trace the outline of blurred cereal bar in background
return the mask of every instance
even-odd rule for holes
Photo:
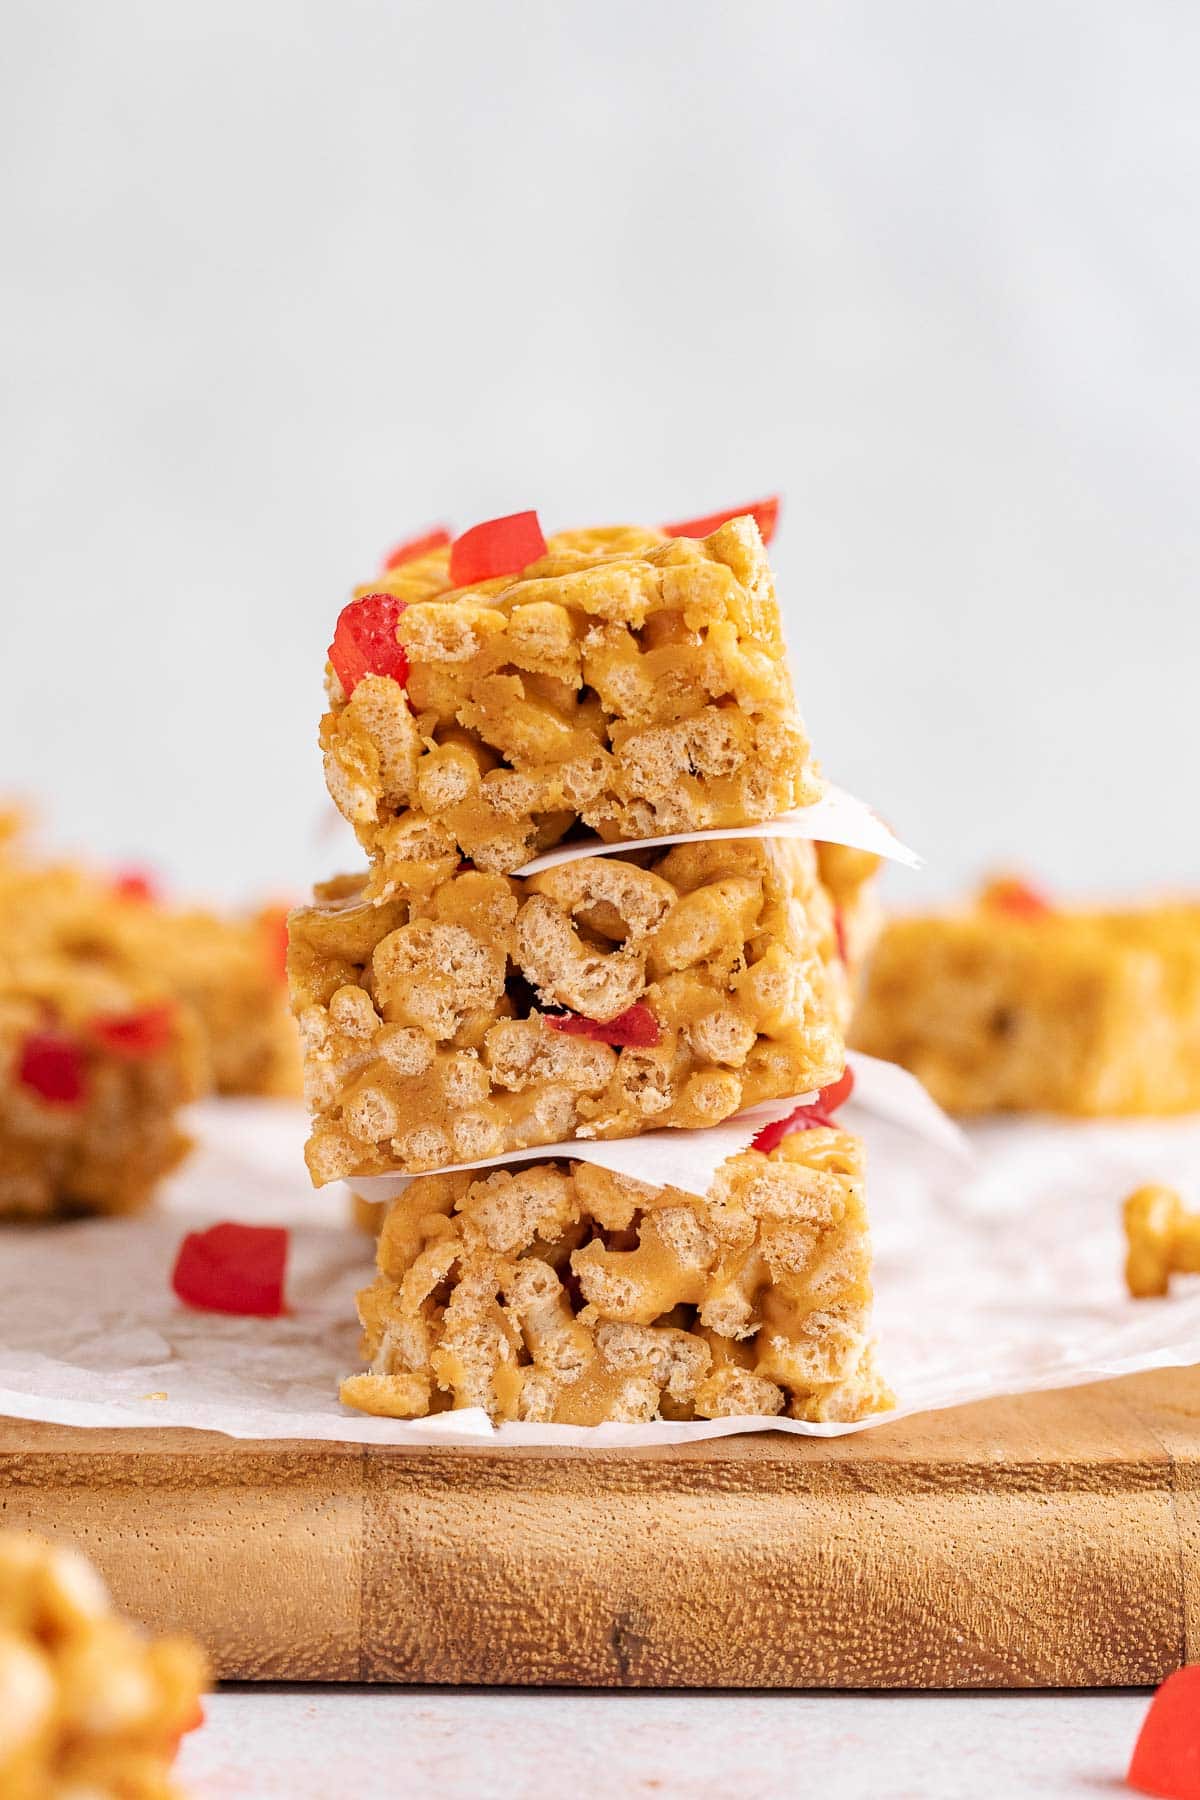
[[[987,884],[973,904],[956,910],[890,920],[874,955],[850,1040],[866,1052],[901,1063],[919,1077],[940,1105],[963,1114],[1010,1110],[1086,1115],[1167,1115],[1200,1108],[1200,905],[1179,901],[1121,909],[1059,908],[1020,880],[1004,877]]]
[[[184,1637],[151,1640],[114,1613],[101,1579],[78,1551],[15,1533],[0,1534],[0,1795],[12,1800],[179,1800],[171,1770],[182,1736],[200,1724],[207,1667],[199,1647]]]
[[[707,1198],[653,1187],[583,1162],[552,1162],[479,1173],[419,1177],[386,1211],[377,1249],[378,1277],[358,1298],[370,1369],[343,1382],[342,1401],[367,1412],[406,1419],[453,1407],[483,1407],[491,1418],[577,1424],[781,1414],[814,1421],[858,1419],[893,1403],[876,1366],[871,1330],[871,1258],[861,1143],[831,1124],[785,1134],[767,1153],[752,1149],[723,1165]]]
[[[178,1117],[183,1104],[208,1093],[295,1093],[299,1087],[299,1053],[286,1001],[281,910],[242,921],[162,905],[143,875],[107,875],[75,863],[43,861],[23,849],[18,832],[10,828],[0,839],[0,1216],[44,1217],[81,1212],[124,1213],[140,1208],[189,1147]]]
[[[152,982],[175,998],[196,1027],[204,1060],[201,1088],[223,1094],[294,1095],[300,1091],[299,1054],[286,993],[286,908],[271,905],[240,916],[166,901],[152,878],[140,870],[108,872],[73,861],[48,861],[24,850],[18,832],[0,840],[0,950],[9,957],[40,956],[130,982]]]
[[[463,857],[486,871],[511,872],[574,829],[590,828],[609,842],[757,822],[818,798],[823,789],[799,715],[786,662],[772,576],[757,524],[749,515],[731,519],[701,539],[630,527],[560,533],[545,544],[533,513],[495,522],[396,565],[361,590],[339,617],[327,670],[330,709],[320,726],[328,787],[371,859],[373,894],[387,894],[413,861],[448,873]]]

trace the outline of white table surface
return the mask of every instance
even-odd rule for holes
[[[1122,1780],[1149,1697],[1145,1691],[927,1694],[611,1692],[245,1685],[228,1687],[209,1698],[207,1725],[185,1743],[179,1769],[192,1800],[389,1800],[438,1796],[438,1800],[566,1800],[570,1796],[686,1796],[688,1800],[750,1800],[802,1794],[845,1800],[987,1800],[994,1796],[1113,1796],[1128,1792]]]

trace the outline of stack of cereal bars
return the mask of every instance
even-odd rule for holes
[[[891,1402],[874,1362],[862,1146],[832,1118],[847,1089],[844,1042],[854,969],[871,934],[873,857],[793,839],[721,837],[818,799],[823,788],[795,703],[763,536],[749,513],[665,530],[622,528],[543,535],[530,513],[403,547],[341,613],[328,659],[329,709],[320,728],[329,790],[366,851],[366,872],[327,883],[290,921],[290,981],[304,1047],[313,1181],[409,1176],[379,1229],[377,1279],[359,1298],[369,1369],[343,1383],[345,1403],[404,1419],[452,1407],[483,1407],[493,1419],[586,1424],[751,1414],[852,1421]],[[650,1184],[563,1154],[564,1143],[713,1127],[758,1102],[822,1093],[721,1166],[706,1196]],[[595,838],[632,847],[521,872],[554,845]],[[487,1167],[490,1158],[555,1145],[555,1155]],[[633,848],[636,841],[701,831],[703,840]]]

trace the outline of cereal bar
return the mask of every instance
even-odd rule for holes
[[[178,1162],[189,1145],[178,1121],[179,1108],[198,1094],[204,1070],[203,1048],[192,1020],[160,986],[135,982],[60,956],[12,953],[0,944],[0,1216],[33,1218],[80,1212],[125,1213],[145,1204],[158,1180]]]
[[[170,1775],[181,1737],[201,1722],[206,1669],[199,1647],[183,1637],[149,1640],[114,1613],[100,1578],[79,1552],[11,1532],[0,1536],[0,1794],[10,1800],[176,1800],[180,1792]]]
[[[991,883],[971,907],[940,914],[891,920],[875,953],[851,1038],[861,1050],[908,1066],[946,1109],[966,1114],[1002,1110],[1038,1110],[1077,1115],[1165,1115],[1200,1108],[1200,905],[1176,902],[1130,909],[1057,909],[1018,881]]]
[[[378,1278],[358,1296],[370,1369],[342,1382],[342,1402],[367,1412],[406,1419],[453,1407],[484,1407],[494,1422],[521,1420],[576,1424],[786,1413],[807,1420],[855,1420],[891,1405],[870,1338],[871,1262],[860,1142],[837,1128],[794,1131],[767,1154],[752,1149],[724,1163],[706,1199],[642,1183],[586,1163],[556,1162],[419,1178],[388,1209],[377,1247]]]
[[[20,853],[20,844],[0,842],[0,940],[8,954],[57,959],[133,983],[151,983],[172,996],[193,1023],[205,1064],[199,1078],[203,1089],[228,1094],[294,1095],[300,1091],[299,1051],[286,997],[284,913],[280,908],[266,908],[245,918],[165,904],[141,875],[111,876],[76,863],[43,861]]]
[[[580,859],[523,879],[469,869],[372,903],[359,879],[331,884],[291,918],[290,978],[305,1054],[307,1092],[314,1119],[307,1160],[315,1182],[394,1171],[414,1173],[577,1137],[624,1137],[665,1126],[714,1125],[758,1101],[802,1093],[835,1081],[843,1068],[844,969],[838,957],[830,901],[818,879],[814,846],[800,841],[708,840],[654,851]]]
[[[330,707],[320,731],[329,791],[359,837],[372,865],[372,895],[411,881],[406,865],[434,860],[453,868],[462,857],[486,872],[511,872],[576,827],[588,827],[609,842],[761,821],[818,798],[822,790],[791,688],[770,567],[755,520],[739,516],[699,540],[630,527],[562,533],[530,565],[464,586],[452,585],[452,553],[443,546],[400,563],[361,591],[339,620],[327,673]]]

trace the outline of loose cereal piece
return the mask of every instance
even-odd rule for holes
[[[893,1404],[875,1365],[870,1329],[870,1251],[860,1142],[831,1127],[791,1135],[768,1155],[751,1150],[724,1163],[706,1200],[641,1183],[585,1163],[534,1164],[491,1173],[421,1176],[388,1208],[377,1244],[378,1276],[358,1298],[369,1370],[342,1383],[343,1402],[384,1416],[415,1417],[446,1407],[483,1406],[495,1422],[520,1419],[576,1424],[787,1412],[811,1420],[853,1420]]]
[[[1084,1116],[1156,1116],[1200,1109],[1200,905],[1181,901],[1123,910],[1057,910],[1022,886],[1014,904],[1014,885],[1007,881],[987,888],[976,905],[962,910],[893,920],[882,934],[850,1036],[857,1048],[909,1067],[943,1106],[953,1112],[1042,1111]]]
[[[1124,1202],[1123,1221],[1127,1244],[1125,1278],[1130,1294],[1136,1298],[1161,1296],[1168,1293],[1172,1273],[1200,1273],[1200,1213],[1186,1210],[1179,1192],[1155,1183],[1138,1188]]]
[[[812,845],[794,841],[723,840],[679,845],[630,860],[613,856],[583,859],[526,879],[468,869],[375,903],[358,887],[337,884],[291,919],[291,994],[304,1046],[307,1093],[313,1117],[308,1164],[315,1182],[394,1171],[413,1173],[579,1136],[622,1137],[666,1126],[713,1125],[758,1101],[824,1088],[843,1072],[844,973]],[[562,1007],[592,1024],[563,1023]]]
[[[201,1696],[207,1679],[204,1659],[197,1645],[182,1637],[149,1640],[115,1614],[100,1579],[79,1552],[14,1533],[0,1535],[0,1791],[7,1800],[118,1800],[179,1800],[171,1770],[181,1737],[202,1722]]]
[[[817,799],[822,790],[792,692],[769,564],[753,517],[729,518],[700,539],[631,528],[559,534],[542,553],[531,535],[519,564],[507,537],[498,561],[489,548],[502,525],[511,537],[515,521],[495,521],[455,543],[406,560],[360,592],[377,606],[381,590],[396,601],[395,642],[407,660],[403,681],[361,671],[358,658],[333,657],[328,672],[329,710],[321,726],[327,785],[371,858],[374,896],[412,885],[410,827],[435,826],[447,833],[454,851],[484,871],[509,873],[580,824],[611,841],[755,822]]]

